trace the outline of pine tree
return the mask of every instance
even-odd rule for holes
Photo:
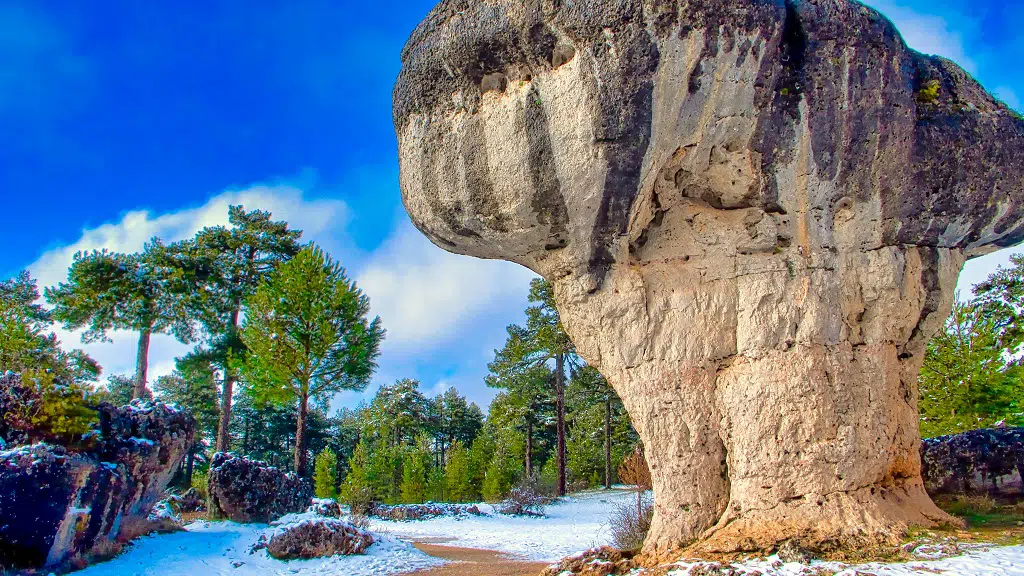
[[[116,405],[121,406],[129,404],[134,397],[136,380],[135,376],[124,374],[112,374],[107,378],[106,387],[108,401]]]
[[[173,374],[159,377],[154,386],[162,401],[174,404],[191,412],[197,423],[197,433],[186,458],[184,484],[190,486],[194,469],[196,452],[202,452],[204,438],[212,438],[218,419],[218,393],[215,369],[203,349],[199,349],[176,360],[176,368]]]
[[[148,395],[147,382],[150,339],[153,334],[167,333],[188,344],[194,337],[192,323],[180,294],[169,288],[182,274],[171,254],[159,239],[153,238],[139,254],[121,254],[104,250],[76,254],[66,282],[45,290],[46,300],[54,306],[53,317],[70,330],[88,328],[82,338],[84,342],[109,341],[108,332],[115,330],[132,330],[139,334],[133,398],[144,398]]]
[[[54,333],[46,333],[51,327],[51,315],[37,303],[39,295],[35,280],[25,271],[10,279],[0,282],[0,373],[7,371],[19,372],[28,377],[35,372],[51,374],[59,381],[81,383],[95,380],[101,372],[99,365],[81,350],[65,351]]]
[[[401,499],[403,503],[422,503],[426,500],[430,468],[430,439],[426,436],[421,436],[414,446],[405,450],[402,463],[402,483],[400,487]]]
[[[316,497],[327,499],[334,499],[337,495],[337,477],[336,473],[337,463],[337,458],[333,451],[328,448],[321,451],[315,458],[314,486]]]
[[[202,324],[208,337],[207,347],[217,358],[216,362],[224,373],[216,447],[218,451],[229,451],[232,404],[238,364],[244,361],[246,349],[238,333],[245,303],[279,266],[299,252],[301,231],[291,230],[285,221],[273,221],[269,212],[256,210],[247,212],[241,204],[229,207],[229,225],[208,227],[200,231],[193,239],[176,244],[173,251],[184,273],[179,286],[181,292],[188,295],[187,302],[191,315]]]
[[[1000,421],[1010,425],[1024,425],[1024,368],[1007,360],[1010,356],[997,321],[981,303],[956,302],[944,329],[929,342],[919,379],[921,430],[924,437],[956,433],[992,425]]]
[[[369,300],[346,276],[344,269],[316,246],[310,246],[280,267],[249,300],[242,333],[243,342],[250,352],[243,367],[247,382],[257,396],[279,404],[297,404],[298,414],[295,447],[295,471],[302,477],[307,471],[306,418],[311,400],[325,402],[332,394],[345,390],[361,390],[367,385],[374,370],[384,332],[378,317],[368,322]]]
[[[429,419],[432,425],[433,433],[438,452],[438,463],[446,462],[446,450],[457,441],[466,446],[471,444],[483,425],[483,414],[479,407],[471,403],[454,388],[450,388],[442,394],[437,396],[429,405]]]
[[[405,378],[397,381],[393,384],[381,386],[364,415],[365,433],[378,437],[396,447],[412,442],[422,433],[426,431],[428,426],[430,403],[419,390],[420,383],[416,380]]]
[[[461,441],[455,441],[451,446],[448,453],[448,460],[445,466],[446,487],[449,501],[454,502],[467,502],[471,500],[474,493],[470,468],[470,454]]]
[[[341,500],[350,507],[353,514],[364,514],[372,503],[375,497],[370,475],[369,449],[365,442],[360,442],[354,450],[349,463],[349,471],[341,487],[340,496]]]
[[[507,330],[509,335],[504,348],[496,352],[495,360],[489,365],[492,375],[488,377],[488,386],[504,387],[521,376],[553,363],[551,374],[551,383],[554,393],[557,444],[556,453],[558,468],[557,492],[559,496],[566,495],[566,429],[565,390],[566,370],[583,365],[576,354],[575,347],[562,327],[555,303],[553,285],[542,279],[536,279],[531,282],[529,301],[536,304],[526,309],[527,320],[525,326],[511,325]]]

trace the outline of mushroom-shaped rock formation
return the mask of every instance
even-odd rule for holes
[[[909,50],[889,20],[851,0],[443,0],[414,32],[405,50],[394,97],[404,203],[414,222],[434,243],[452,252],[519,262],[553,282],[562,322],[584,358],[602,372],[621,395],[645,445],[657,498],[647,553],[685,546],[704,553],[770,549],[787,540],[814,550],[892,543],[909,524],[929,525],[950,519],[926,496],[920,474],[916,380],[927,341],[947,316],[964,259],[1024,240],[1024,122],[953,63]]]

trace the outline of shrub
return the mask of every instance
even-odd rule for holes
[[[315,457],[314,485],[315,497],[327,499],[334,499],[337,495],[337,458],[334,452],[329,448],[325,448]]]
[[[635,550],[642,546],[650,527],[653,514],[653,503],[647,495],[641,495],[637,503],[630,502],[622,503],[615,508],[610,519],[610,524],[614,545],[623,550]]]
[[[538,493],[536,480],[525,476],[509,493],[507,497],[498,505],[498,511],[503,514],[516,515],[543,516],[546,499]]]
[[[206,471],[194,471],[192,477],[191,486],[205,501],[208,497],[208,493],[207,489],[208,483],[208,475]]]

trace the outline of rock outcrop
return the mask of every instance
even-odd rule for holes
[[[285,472],[263,462],[223,453],[216,453],[213,458],[208,475],[208,494],[210,514],[214,517],[223,518],[242,523],[268,523],[287,514],[304,512],[313,502],[313,489],[311,483],[290,472]]]
[[[100,429],[94,445],[86,451],[72,452],[63,447],[39,443],[0,452],[0,568],[59,568],[79,565],[114,552],[126,541],[160,527],[148,519],[153,506],[163,497],[168,483],[182,461],[192,441],[194,422],[190,414],[159,403],[138,403],[118,408],[108,404],[99,405]]]
[[[947,495],[954,496],[991,496],[1003,499],[1024,499],[1024,428],[994,429],[979,430],[924,440],[921,447],[922,473],[926,489],[931,496]]]
[[[895,543],[908,524],[930,525],[950,519],[930,501],[921,481],[916,381],[926,343],[948,315],[963,261],[1024,239],[1024,121],[950,61],[910,51],[888,19],[850,0],[583,0],[443,0],[411,35],[393,97],[403,200],[414,223],[437,245],[451,252],[518,262],[552,281],[563,324],[585,360],[599,368],[620,394],[647,449],[657,503],[647,553],[691,545],[696,552],[765,550],[789,540],[809,551]]]
[[[277,527],[270,536],[266,544],[267,551],[272,557],[282,560],[303,559],[344,555],[363,554],[374,542],[373,535],[345,521],[333,518],[313,517]]]

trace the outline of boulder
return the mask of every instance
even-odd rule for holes
[[[1024,498],[1024,428],[992,428],[923,440],[921,448],[922,470],[926,490],[934,497],[942,495],[955,496],[991,496],[999,499],[1018,500]]]
[[[160,527],[149,520],[151,511],[164,494],[166,486],[184,458],[193,436],[194,422],[190,414],[161,403],[134,403],[129,406],[117,407],[107,404],[99,405],[100,429],[92,448],[81,452],[71,452],[67,448],[43,443],[28,445],[0,452],[0,568],[60,568],[79,565],[114,552],[125,542]]]
[[[181,495],[174,495],[168,498],[168,499],[174,506],[179,513],[193,513],[205,511],[206,507],[205,500],[199,492],[193,488],[191,488]]]
[[[273,530],[267,543],[268,553],[275,558],[282,560],[317,558],[344,555],[363,554],[374,542],[373,535],[345,521],[333,518],[313,517],[282,525]]]
[[[313,489],[311,483],[290,472],[285,472],[263,462],[223,453],[216,453],[213,458],[208,475],[209,510],[213,517],[220,517],[243,523],[268,523],[286,514],[304,512],[313,502]]]
[[[393,102],[404,204],[415,225],[435,244],[454,253],[519,262],[552,282],[562,323],[584,359],[603,373],[622,397],[646,449],[654,483],[655,511],[645,549],[652,554],[687,546],[698,552],[763,551],[789,540],[806,550],[897,544],[906,527],[953,521],[928,498],[921,480],[916,381],[927,343],[948,315],[963,261],[1024,239],[1024,121],[953,63],[909,50],[892,23],[872,9],[852,0],[584,0],[443,0],[415,30],[405,48]]]

